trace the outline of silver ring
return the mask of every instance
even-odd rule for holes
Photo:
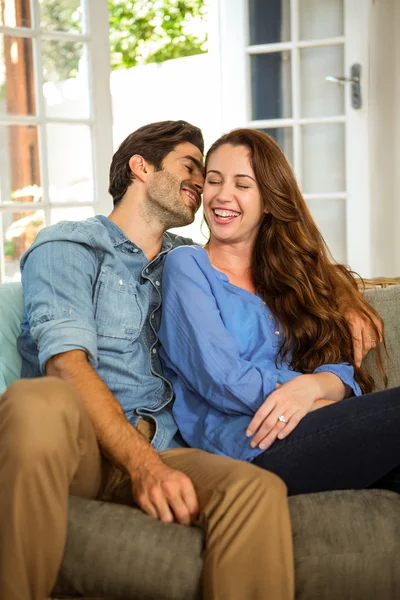
[[[280,415],[282,416],[279,416],[278,421],[279,421],[286,424],[287,422],[287,421],[284,415]]]

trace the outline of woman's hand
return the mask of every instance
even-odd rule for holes
[[[327,406],[334,403],[336,402],[332,400],[322,399],[317,399],[313,404],[310,410],[310,412]]]
[[[376,339],[376,335],[369,320],[352,309],[350,309],[344,312],[344,316],[348,323],[351,333],[353,341],[354,359],[356,367],[360,367],[363,359],[370,350],[383,341],[383,337],[382,324],[375,316],[371,315],[375,325],[377,327],[379,334],[379,339]]]
[[[291,433],[305,415],[309,412],[335,401],[341,400],[345,395],[346,389],[341,379],[332,373],[326,372],[322,373],[301,375],[283,384],[270,394],[255,414],[246,431],[248,437],[254,435],[250,445],[254,448],[258,445],[260,449],[265,449],[277,439],[283,439]]]

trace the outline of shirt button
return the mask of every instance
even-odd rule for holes
[[[157,353],[157,349],[155,348],[153,348],[152,351],[153,354],[156,354]]]
[[[274,335],[279,336],[280,332],[277,330],[275,332],[274,330]]]
[[[145,270],[146,273],[149,273],[149,269],[147,267]]]
[[[136,248],[134,248],[133,251],[135,253],[137,253],[139,250]]]
[[[264,306],[266,306],[266,302],[263,301],[262,304]]]
[[[124,283],[122,279],[119,280],[119,284],[121,287]]]
[[[273,320],[274,317],[271,315],[270,314],[268,318],[270,319],[268,320]]]
[[[159,281],[155,281],[156,286],[160,286],[160,282]]]

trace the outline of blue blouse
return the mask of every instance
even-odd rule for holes
[[[245,432],[254,414],[279,383],[284,383],[301,374],[290,369],[287,363],[275,365],[276,354],[282,342],[282,336],[279,324],[261,298],[230,283],[227,276],[212,266],[205,249],[193,246],[184,246],[172,250],[166,258],[163,274],[163,289],[162,316],[159,338],[162,345],[160,355],[164,364],[164,374],[172,383],[175,395],[173,414],[183,437],[189,446],[247,461],[253,460],[262,450],[251,447]],[[353,367],[347,363],[321,365],[314,372],[328,371],[335,374],[359,396],[362,392],[355,380]]]

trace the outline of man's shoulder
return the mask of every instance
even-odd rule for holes
[[[39,231],[33,243],[23,256],[21,260],[21,266],[22,268],[27,258],[33,250],[45,244],[51,243],[64,242],[78,244],[95,253],[105,245],[107,245],[108,235],[105,235],[105,227],[96,217],[92,217],[82,221],[62,221],[56,224],[46,227]]]
[[[104,234],[104,226],[95,216],[88,219],[80,221],[62,221],[54,225],[43,228],[38,234],[33,245],[38,245],[47,242],[64,241],[68,241],[80,243],[85,243],[91,245],[96,246],[99,240],[101,240]]]
[[[169,231],[167,231],[164,235],[165,239],[172,244],[172,247],[175,248],[182,246],[189,246],[196,245],[194,241],[192,239],[184,237]]]

